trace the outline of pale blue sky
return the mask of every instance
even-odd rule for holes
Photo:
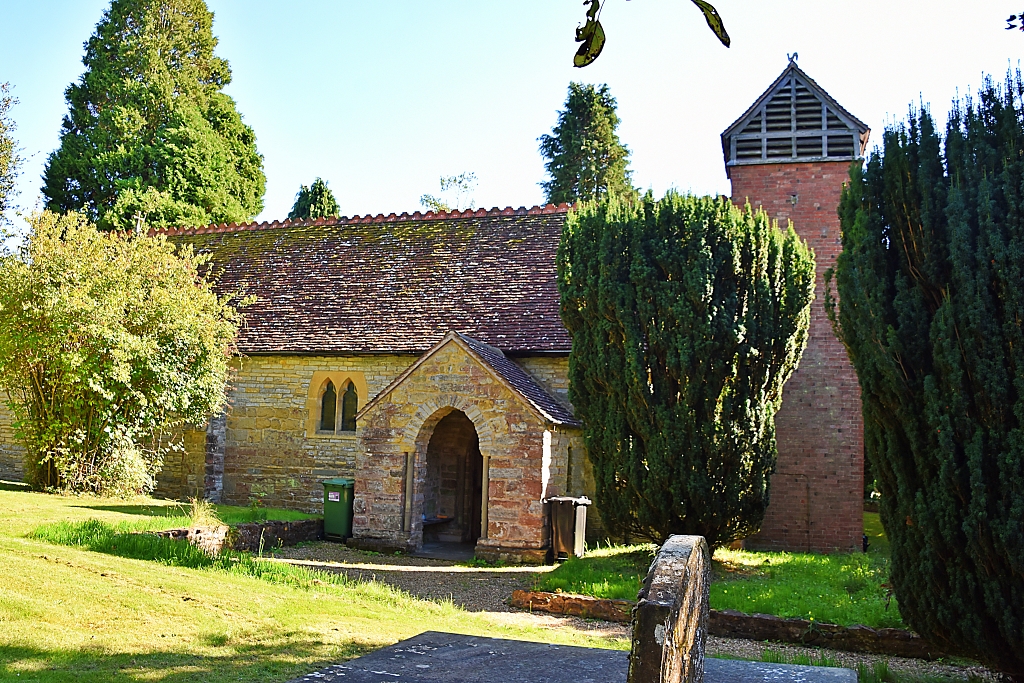
[[[439,0],[414,2],[403,0],[209,0],[221,56],[230,61],[234,79],[228,89],[247,123],[254,128],[268,178],[263,219],[285,218],[299,185],[319,176],[328,181],[346,215],[415,211],[422,193],[437,193],[438,177],[472,170],[480,180],[474,197],[479,207],[532,205],[542,202],[543,163],[535,139],[551,129],[571,79],[609,84],[619,103],[621,139],[631,148],[635,183],[659,194],[671,187],[701,193],[729,193],[718,136],[785,69],[787,52],[800,52],[799,65],[851,112],[870,125],[876,142],[886,121],[904,117],[909,104],[923,98],[943,120],[952,97],[980,84],[983,72],[1001,77],[1024,53],[1024,34],[1003,30],[1005,16],[1024,8],[1024,0],[925,1],[921,0],[715,0],[734,42],[728,51],[719,44],[689,0],[608,0],[602,18],[609,44],[594,66],[572,69],[573,32],[585,10],[580,0]],[[37,201],[45,157],[57,146],[66,86],[81,75],[83,47],[109,0],[4,0],[0,33],[0,81],[11,81],[21,102],[13,111],[21,144],[29,158],[19,185],[19,205],[29,210]]]

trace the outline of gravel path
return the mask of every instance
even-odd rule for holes
[[[513,590],[531,588],[538,575],[555,567],[477,567],[440,560],[399,555],[392,556],[361,552],[336,543],[316,543],[301,547],[281,548],[274,555],[280,560],[345,574],[353,579],[373,579],[392,585],[420,598],[434,600],[450,600],[471,612],[491,612],[495,621],[556,629],[570,628],[614,640],[629,641],[628,625],[541,613],[530,613],[510,608],[507,604]],[[859,663],[871,667],[877,662],[887,661],[890,671],[917,675],[940,676],[964,680],[971,676],[995,681],[994,674],[982,667],[846,652],[740,639],[711,637],[707,640],[707,654],[759,660],[767,649],[791,658],[805,656],[815,661],[824,657],[855,670]]]

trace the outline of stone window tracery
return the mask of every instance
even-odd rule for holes
[[[355,435],[358,426],[355,417],[365,404],[368,396],[368,389],[364,372],[345,369],[343,370],[320,370],[314,371],[307,386],[306,413],[304,418],[306,437],[311,438],[345,437],[350,438]]]
[[[321,409],[319,431],[335,431],[336,416],[337,410],[337,394],[333,383],[328,379],[321,401]]]
[[[352,432],[356,431],[356,417],[358,402],[358,395],[354,383],[349,382],[342,399],[342,412],[340,426],[340,431],[347,432]]]

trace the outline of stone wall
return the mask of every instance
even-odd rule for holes
[[[6,406],[0,403],[0,480],[22,482],[24,477],[24,463],[25,451],[23,447],[15,442],[11,425],[12,417]]]
[[[863,531],[863,428],[858,379],[841,342],[834,336],[824,308],[824,276],[842,249],[837,209],[842,188],[848,177],[849,162],[810,162],[735,166],[730,169],[734,201],[741,206],[748,200],[753,207],[762,207],[785,228],[790,220],[801,237],[814,249],[817,263],[816,299],[813,303],[809,341],[798,370],[785,386],[782,407],[776,417],[779,456],[777,470],[771,481],[771,500],[761,533],[747,540],[750,547],[818,552],[859,550]]]
[[[558,355],[556,356],[536,356],[514,357],[513,360],[521,367],[554,398],[566,406],[572,406],[569,400],[568,355]]]
[[[522,367],[552,396],[567,406],[571,406],[569,399],[568,356],[552,356],[516,357],[515,361]],[[596,487],[592,465],[587,457],[582,434],[566,435],[566,488],[554,495],[587,496],[593,501],[595,497]],[[587,542],[592,546],[609,541],[609,535],[602,523],[598,506],[594,504],[588,507],[586,535]]]
[[[233,379],[225,433],[222,501],[227,504],[245,505],[253,498],[260,498],[266,506],[321,512],[323,497],[322,479],[354,475],[361,425],[353,432],[325,433],[307,430],[311,415],[310,394],[314,396],[318,387],[310,387],[315,373],[336,373],[345,377],[356,375],[365,382],[366,394],[358,396],[360,408],[410,365],[416,359],[411,356],[368,355],[345,357],[309,356],[255,356],[236,360],[237,371]]]
[[[154,496],[170,499],[185,500],[191,497],[202,498],[204,494],[205,452],[206,430],[188,429],[174,439],[179,446],[165,455],[162,469],[157,473],[157,486],[154,492]]]

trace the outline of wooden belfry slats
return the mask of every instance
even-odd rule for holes
[[[779,80],[777,86],[762,99],[763,104],[748,114],[746,122],[734,125],[743,127],[726,141],[727,161],[731,164],[806,160],[813,159],[852,159],[860,153],[860,132],[854,123],[835,111],[828,96],[822,96],[817,86],[805,81],[798,69],[794,69]]]

